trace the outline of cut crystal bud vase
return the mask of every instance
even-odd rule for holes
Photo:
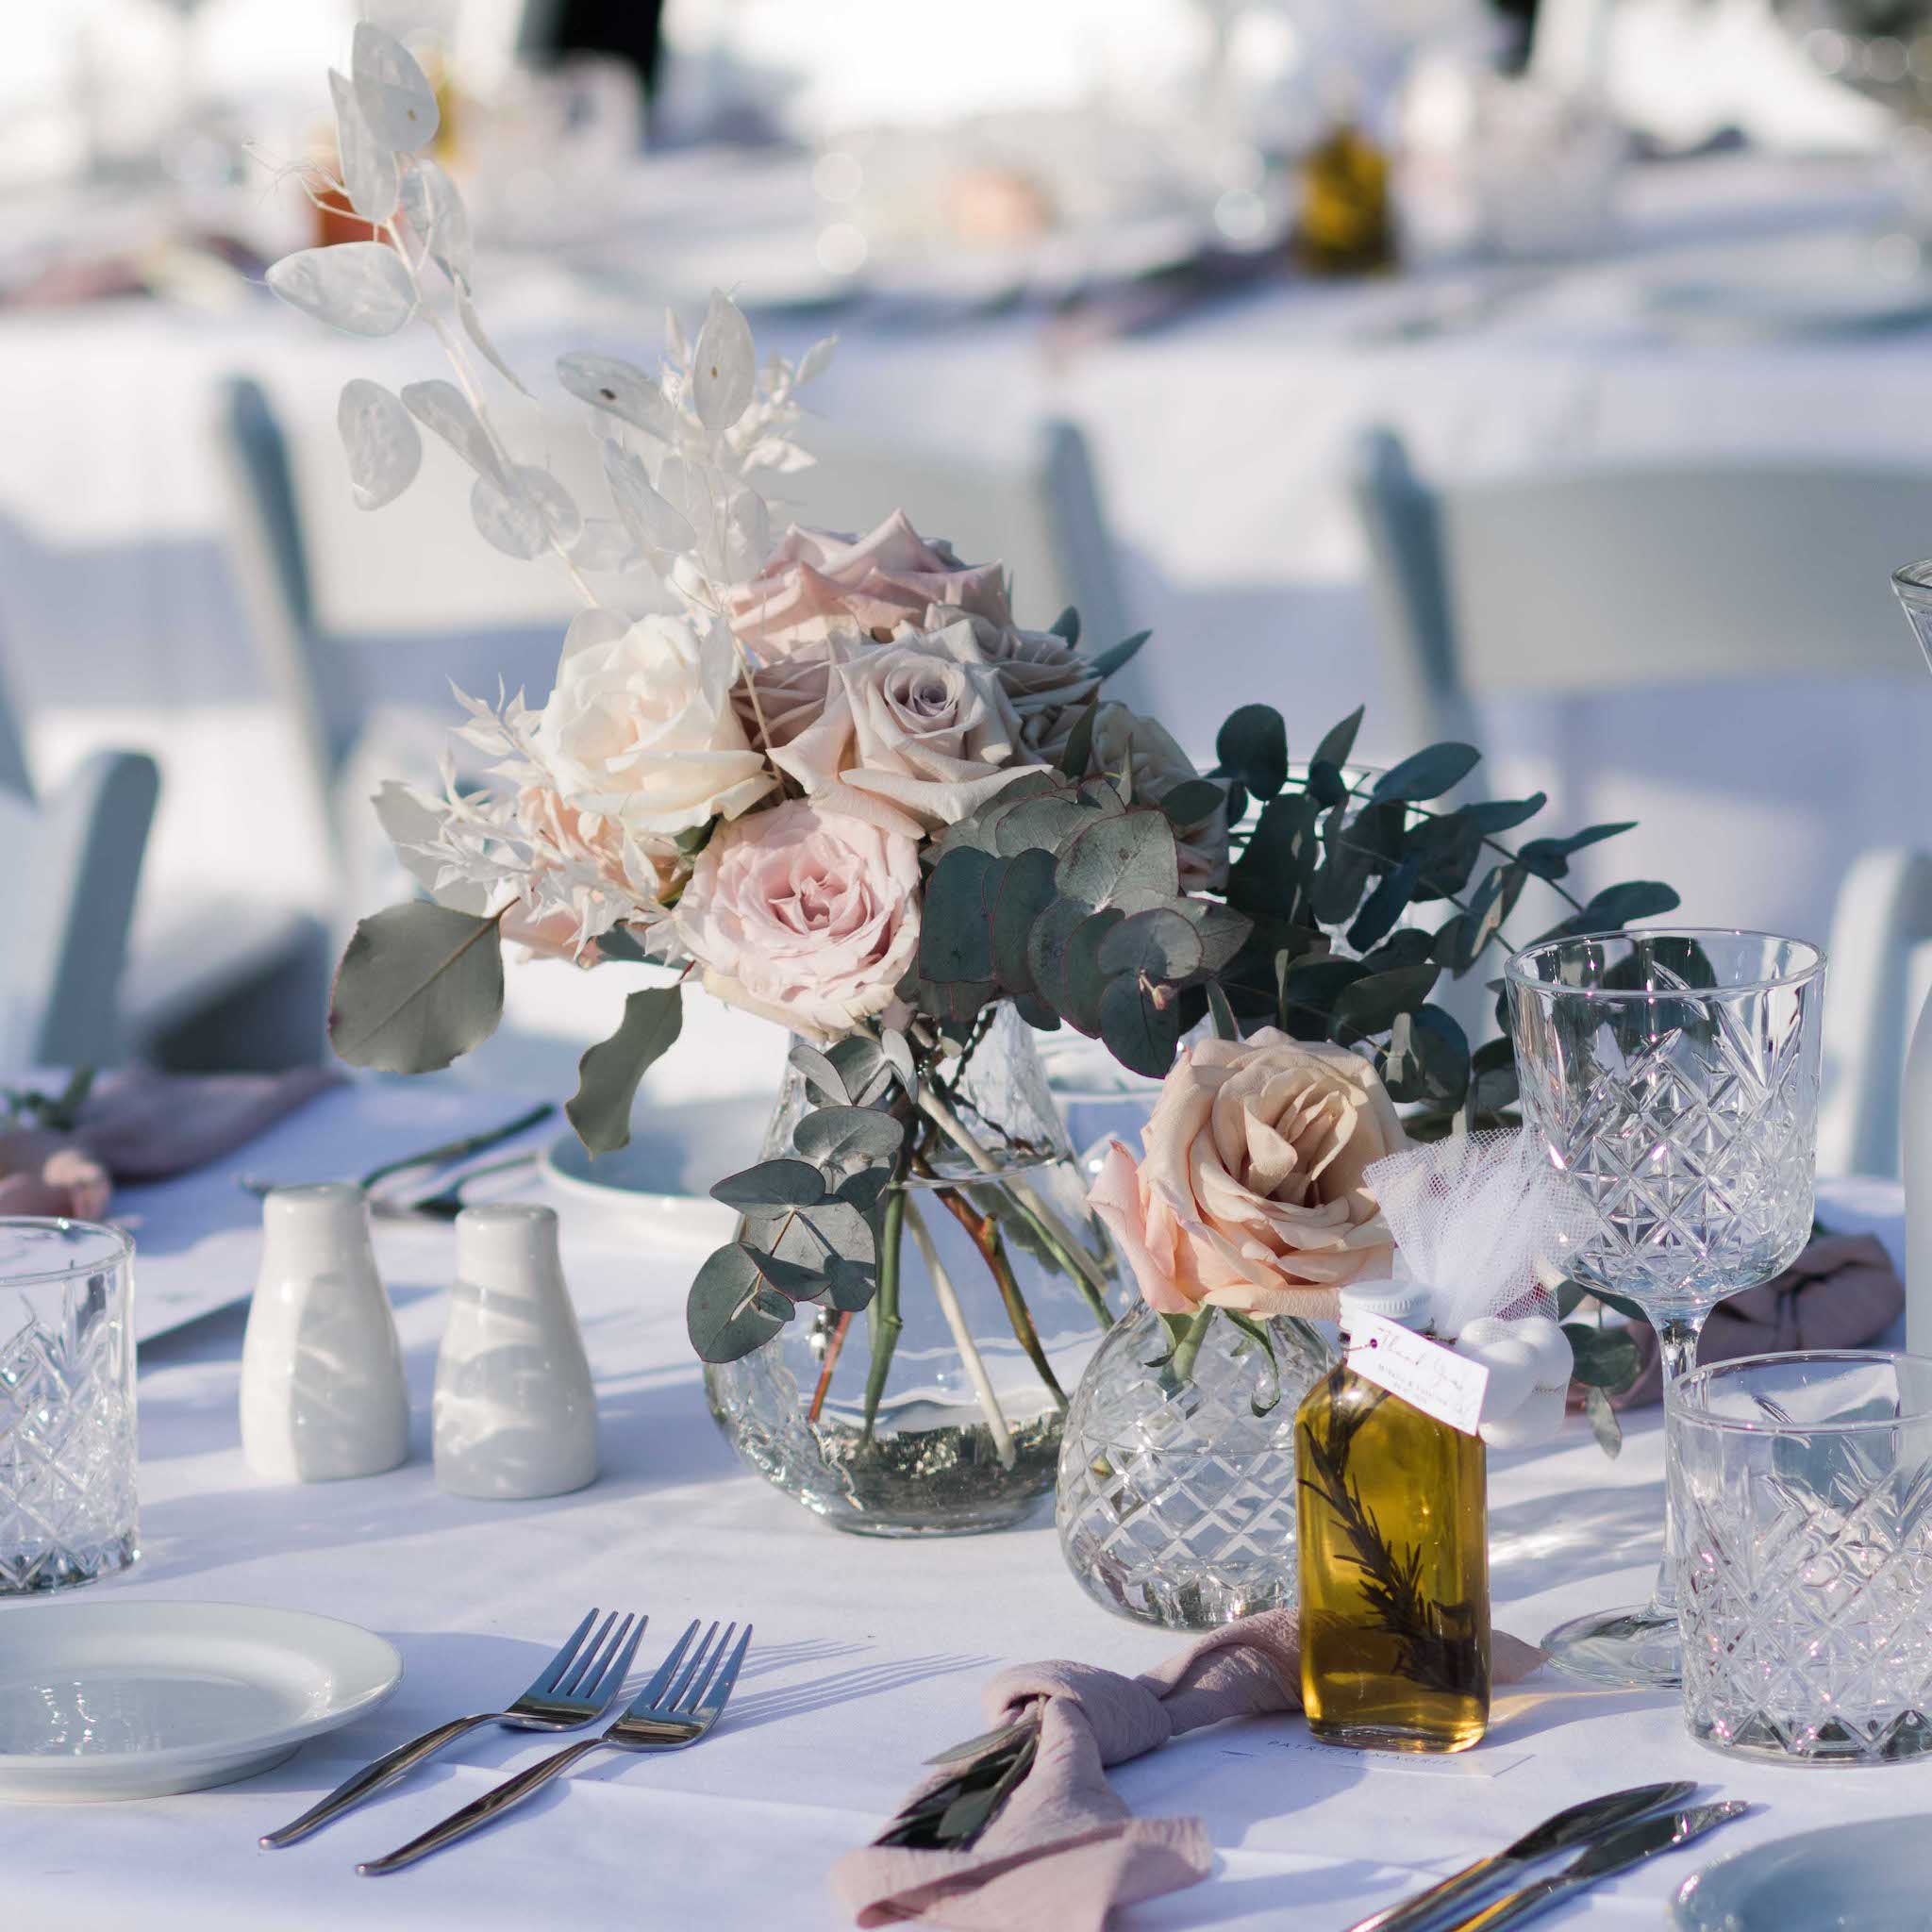
[[[1062,1553],[1081,1587],[1107,1609],[1167,1628],[1200,1630],[1296,1601],[1295,1414],[1302,1398],[1336,1359],[1319,1333],[1304,1323],[1273,1317],[1259,1321],[1267,1347],[1221,1313],[1209,1324],[1191,1363],[1183,1360],[1156,1312],[1143,1305],[1122,1320],[1097,1353],[1074,1399],[1062,1446],[1057,1512]]]
[[[922,1114],[913,1172],[889,1193],[879,1236],[878,1290],[867,1309],[849,1316],[809,1304],[768,1343],[737,1361],[706,1367],[706,1388],[713,1415],[746,1464],[839,1528],[890,1538],[993,1531],[1024,1521],[1055,1485],[1066,1401],[1111,1324],[1119,1299],[1111,1251],[1086,1206],[1084,1190],[1026,1024],[1002,1005],[964,1059],[940,1068],[942,1108],[957,1132],[941,1133]],[[790,1153],[792,1130],[808,1105],[802,1074],[789,1066],[764,1158]]]

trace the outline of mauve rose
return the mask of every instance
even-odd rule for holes
[[[1269,1027],[1241,1041],[1205,1039],[1185,1053],[1169,1074],[1143,1135],[1144,1152],[1138,1163],[1121,1141],[1112,1141],[1089,1198],[1130,1264],[1148,1305],[1162,1314],[1191,1314],[1205,1305],[1317,1319],[1334,1316],[1337,1288],[1354,1279],[1389,1274],[1394,1248],[1378,1208],[1362,1185],[1363,1169],[1407,1142],[1393,1106],[1369,1061],[1337,1045],[1299,1042]]]
[[[953,605],[1001,625],[1011,622],[1003,564],[967,565],[942,541],[928,541],[918,534],[902,509],[861,539],[792,525],[756,576],[725,591],[725,608],[739,640],[768,658],[837,636],[889,641],[902,624],[918,622],[932,604]]]
[[[935,631],[963,618],[970,622],[982,657],[994,668],[1021,725],[1021,744],[1029,758],[1040,763],[1057,763],[1078,719],[1099,691],[1101,680],[1091,665],[1057,633],[1026,630],[1009,623],[1003,625],[955,607],[937,606],[925,612],[924,629]]]
[[[741,725],[754,743],[758,742],[761,724],[765,741],[774,749],[789,745],[823,715],[833,685],[831,645],[823,643],[803,646],[793,654],[753,668],[748,680],[741,676],[733,692]]]
[[[896,987],[912,962],[918,938],[918,841],[858,819],[795,799],[720,826],[702,852],[672,921],[675,937],[702,969],[704,985],[715,996],[820,1041],[835,1039],[892,1003]]]
[[[1133,801],[1157,806],[1180,785],[1201,775],[1178,744],[1157,720],[1134,713],[1123,704],[1103,703],[1095,716],[1091,769],[1101,774],[1126,773]],[[1228,862],[1228,829],[1224,788],[1220,804],[1204,817],[1175,830],[1181,889],[1190,892],[1220,891],[1226,883]]]
[[[906,632],[892,644],[858,647],[841,656],[834,645],[833,688],[820,718],[773,755],[773,761],[801,783],[809,796],[841,811],[866,817],[886,829],[915,837],[968,816],[1021,773],[1018,723],[995,670],[981,658],[971,625],[963,620],[933,634]]]

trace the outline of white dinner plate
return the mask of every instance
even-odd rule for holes
[[[548,1181],[563,1194],[621,1213],[661,1233],[712,1246],[731,1240],[737,1222],[736,1211],[709,1198],[708,1190],[717,1180],[757,1163],[772,1110],[772,1099],[754,1095],[641,1108],[633,1121],[631,1141],[621,1150],[592,1158],[572,1131],[561,1133],[546,1147],[541,1165]]]
[[[1872,1820],[1813,1831],[1743,1851],[1697,1873],[1679,1889],[1674,1901],[1674,1921],[1682,1932],[1925,1932],[1932,1927],[1932,1816],[1919,1815]]]
[[[312,1614],[230,1605],[129,1601],[84,1604],[60,1601],[0,1610],[0,1801],[80,1802],[158,1796],[228,1783],[264,1772],[289,1756],[301,1741],[341,1726],[388,1699],[402,1676],[402,1659],[391,1643],[350,1624]]]

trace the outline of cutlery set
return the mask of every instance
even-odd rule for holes
[[[1679,1780],[1620,1790],[1574,1805],[1542,1822],[1500,1852],[1478,1860],[1410,1898],[1357,1923],[1348,1932],[1491,1932],[1524,1922],[1577,1891],[1653,1857],[1690,1843],[1749,1809],[1738,1800],[1685,1807],[1696,1784]],[[1505,1891],[1510,1881],[1534,1867],[1573,1850],[1577,1855],[1557,1872]]]
[[[600,1747],[642,1754],[684,1749],[707,1737],[722,1716],[750,1645],[752,1626],[712,1623],[700,1639],[700,1620],[692,1620],[641,1692],[601,1734],[563,1747],[502,1783],[395,1851],[356,1867],[363,1876],[398,1871],[485,1826]],[[472,1730],[495,1723],[507,1728],[556,1733],[580,1728],[602,1717],[621,1693],[649,1619],[612,1611],[599,1624],[593,1607],[526,1690],[505,1709],[456,1718],[399,1746],[355,1774],[299,1817],[258,1840],[263,1848],[279,1849],[296,1843],[387,1788]]]

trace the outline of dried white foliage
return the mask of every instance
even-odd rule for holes
[[[397,498],[414,479],[421,465],[422,444],[418,428],[399,398],[382,385],[359,376],[345,383],[338,404],[338,428],[347,456],[354,501],[364,509],[379,508]]]
[[[466,334],[490,364],[521,393],[529,398],[531,393],[485,332],[466,286],[459,281],[456,288],[456,302],[459,318]]]
[[[613,441],[604,444],[604,465],[619,514],[635,542],[647,552],[674,557],[694,547],[698,536],[690,520],[677,509],[653,486],[641,459]]]
[[[401,180],[401,210],[426,254],[459,291],[468,292],[472,265],[472,242],[466,208],[454,182],[440,165],[425,157],[413,161]]]
[[[473,486],[471,497],[472,518],[478,531],[493,547],[514,558],[527,561],[539,556],[549,546],[549,535],[542,516],[536,504],[519,489],[503,487],[487,475],[478,475]]]
[[[331,69],[328,77],[337,121],[338,148],[343,182],[351,207],[358,216],[377,226],[387,223],[397,209],[399,175],[394,151],[375,139],[361,113],[349,79]]]
[[[757,386],[757,361],[752,333],[741,312],[721,292],[713,290],[707,316],[696,344],[692,380],[692,398],[700,423],[715,434],[722,434],[737,425],[752,402]]]
[[[267,271],[266,283],[276,295],[296,308],[346,332],[375,337],[391,335],[408,319],[415,307],[415,293],[408,267],[393,248],[370,241],[305,250],[282,258]]]
[[[556,367],[559,382],[571,394],[599,409],[605,410],[667,443],[676,441],[679,433],[677,414],[666,401],[659,384],[631,364],[619,358],[575,351],[558,358]]]
[[[400,397],[411,415],[453,448],[477,474],[502,488],[505,483],[505,468],[483,423],[466,396],[455,384],[438,377],[404,386]]]
[[[394,35],[366,20],[356,25],[352,47],[351,75],[356,97],[363,118],[374,136],[391,149],[412,153],[427,144],[439,130],[440,115],[433,90],[415,58]]]
[[[606,574],[626,570],[642,560],[628,531],[618,518],[585,518],[582,531],[569,549],[573,561],[586,572]]]

